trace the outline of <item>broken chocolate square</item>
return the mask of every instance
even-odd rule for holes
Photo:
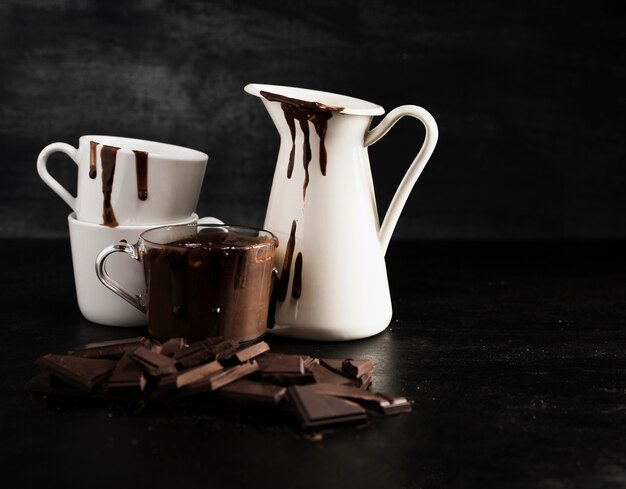
[[[176,364],[176,360],[152,351],[142,346],[141,346],[129,354],[131,358],[137,362],[143,368],[145,372],[152,376],[158,376],[165,375],[177,372]]]
[[[368,373],[373,373],[373,364],[370,359],[365,360],[345,359],[342,363],[342,370],[349,375],[356,379],[357,379]]]
[[[110,390],[117,390],[141,393],[143,392],[146,384],[146,378],[144,374],[143,368],[139,365],[131,358],[129,353],[126,353],[118,362],[107,383]]]
[[[95,342],[85,344],[80,346],[73,350],[68,352],[69,355],[90,358],[96,358],[107,357],[120,358],[124,353],[132,351],[138,347],[144,345],[147,340],[145,337],[136,337],[134,338]]]
[[[315,392],[312,388],[314,385],[309,386],[292,386],[288,388],[288,397],[295,409],[295,412],[303,429],[307,430],[313,428],[349,422],[367,420],[366,410],[356,403],[335,397],[322,395]]]
[[[48,354],[36,360],[36,364],[53,375],[58,377],[68,383],[84,391],[91,391],[95,386],[106,378],[114,369],[117,363],[113,360],[87,358],[75,356],[65,355]]]

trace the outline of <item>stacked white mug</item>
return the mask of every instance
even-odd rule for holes
[[[145,315],[102,285],[96,275],[95,262],[100,251],[108,245],[124,240],[130,243],[136,242],[140,234],[148,229],[172,224],[207,223],[222,223],[217,218],[199,218],[195,212],[208,159],[205,153],[183,147],[143,140],[101,135],[80,136],[78,149],[66,143],[54,143],[45,147],[39,155],[37,163],[38,172],[43,181],[73,209],[68,219],[76,291],[79,308],[85,318],[96,323],[115,326],[133,326],[147,324]],[[76,197],[66,190],[47,170],[48,157],[55,152],[64,152],[78,165],[78,181]],[[108,269],[127,290],[140,292],[143,287],[143,271],[141,265],[116,256],[107,261]]]

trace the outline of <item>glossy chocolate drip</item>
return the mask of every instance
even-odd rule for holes
[[[116,155],[119,148],[105,145],[102,146],[101,153],[102,175],[103,209],[103,224],[110,227],[117,227],[118,223],[113,209],[111,203],[111,198],[113,187],[116,159]]]
[[[275,325],[275,315],[277,303],[277,297],[280,284],[280,277],[277,269],[274,268],[272,271],[272,284],[270,300],[268,313],[268,317],[267,328],[272,329]]]
[[[294,266],[294,273],[292,289],[292,296],[294,299],[298,299],[301,297],[302,289],[302,254],[303,253],[299,252],[296,258]]]
[[[90,141],[90,156],[89,177],[94,180],[97,176],[97,151],[96,153],[98,143],[94,141]]]
[[[319,137],[319,155],[320,169],[323,176],[326,176],[327,168],[327,154],[325,144],[325,138],[327,130],[327,122],[333,114],[330,112],[320,112],[311,117],[311,120]]]
[[[295,121],[295,117],[293,113],[293,109],[289,106],[285,104],[281,104],[282,109],[284,113],[286,121],[290,130],[292,141],[292,147],[290,151],[288,166],[287,171],[287,177],[290,179],[292,175],[294,166],[295,152],[295,142],[296,134]]]
[[[292,137],[292,148],[290,154],[287,175],[291,179],[294,164],[295,146],[295,119],[299,121],[304,136],[303,147],[303,164],[305,172],[305,179],[303,185],[303,198],[305,198],[309,180],[308,166],[311,159],[310,136],[308,122],[312,122],[320,139],[319,156],[320,172],[325,176],[327,172],[327,154],[325,144],[325,139],[328,121],[332,116],[332,112],[343,112],[343,107],[330,106],[316,102],[310,102],[264,91],[259,94],[270,101],[280,102]]]
[[[190,250],[185,248],[181,249],[175,248],[166,249],[166,254],[169,266],[171,271],[170,276],[170,283],[172,310],[173,316],[184,319],[187,315],[187,265],[188,255]]]
[[[296,220],[293,220],[290,235],[286,247],[277,295],[277,300],[283,303],[286,299],[289,282],[291,265],[295,248]]]
[[[247,260],[245,255],[242,253],[238,255],[236,262],[235,271],[234,286],[236,289],[245,288],[246,284],[247,274]]]
[[[135,154],[137,183],[138,198],[142,201],[148,199],[148,184],[147,180],[148,176],[148,153],[143,151],[133,150],[134,154]]]
[[[305,119],[299,119],[300,126],[303,132],[304,137],[303,146],[303,165],[305,173],[305,177],[303,187],[303,199],[307,198],[306,197],[306,190],[308,186],[309,180],[309,164],[312,158],[310,142],[310,133],[308,123]]]

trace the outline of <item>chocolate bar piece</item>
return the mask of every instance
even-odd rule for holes
[[[359,421],[368,419],[365,409],[353,402],[338,398],[319,394],[312,389],[315,384],[307,386],[292,386],[287,389],[288,397],[294,407],[295,413],[303,429],[307,430],[318,427],[341,423]]]
[[[358,386],[362,389],[368,389],[372,382],[373,378],[373,373],[371,372],[367,372],[362,376],[358,378]]]
[[[346,376],[342,369],[343,359],[320,359],[320,364],[331,370]]]
[[[160,347],[160,351],[159,353],[166,356],[171,357],[177,352],[185,347],[185,342],[184,338],[172,338],[164,342]]]
[[[275,406],[282,400],[286,392],[286,387],[276,385],[268,383],[249,380],[245,378],[242,378],[223,387],[215,394],[215,399],[223,401],[244,404],[264,406]]]
[[[380,393],[379,395],[385,397],[388,402],[387,404],[381,402],[380,406],[383,411],[385,415],[390,415],[407,412],[410,412],[412,408],[411,404],[405,397],[397,396],[392,395],[387,393]]]
[[[391,415],[411,411],[411,405],[406,398],[383,393],[375,393],[359,388],[339,385],[319,383],[310,386],[312,390],[319,394],[328,395],[359,401],[374,403],[378,409],[387,415]]]
[[[152,376],[158,376],[170,374],[177,372],[176,364],[176,360],[152,351],[142,346],[141,346],[129,354],[132,359],[139,363],[145,372]]]
[[[275,353],[266,353],[258,358],[259,370],[264,374],[289,374],[304,375],[305,373],[304,358],[299,355],[295,355]]]
[[[314,359],[306,356],[276,353],[265,353],[256,358],[259,363],[259,371],[256,376],[265,381],[283,385],[306,384],[316,381],[311,372],[307,370],[306,365],[313,365]]]
[[[238,349],[240,345],[238,341],[232,340],[223,340],[217,343],[213,337],[210,341],[204,340],[204,344],[208,352],[213,355],[216,360],[223,359],[227,359],[231,357]]]
[[[373,364],[370,359],[365,360],[345,359],[342,363],[342,371],[346,373],[356,379],[360,378],[367,373],[373,373]]]
[[[215,373],[199,381],[188,385],[179,391],[179,396],[187,396],[207,392],[215,391],[257,370],[258,364],[255,360],[232,367],[226,368]]]
[[[388,403],[388,399],[381,395],[353,386],[341,385],[325,383],[317,383],[310,386],[312,390],[319,394],[328,395],[350,399],[357,401],[370,401],[378,404],[382,402]]]
[[[143,369],[131,358],[129,353],[126,353],[118,362],[112,374],[107,383],[110,390],[119,390],[139,393],[143,393],[146,383],[146,378]]]
[[[102,381],[112,372],[115,367],[117,362],[113,360],[85,358],[77,356],[48,354],[36,360],[36,364],[53,375],[82,390],[88,392],[92,390],[96,385]]]
[[[338,385],[355,386],[355,381],[343,374],[341,374],[334,370],[331,370],[326,367],[322,365],[313,365],[309,368],[314,378],[316,383],[326,383]]]
[[[190,369],[161,378],[158,385],[158,390],[165,391],[179,389],[187,385],[197,382],[218,371],[223,369],[222,365],[217,361],[213,361]]]
[[[208,337],[203,340],[203,341],[207,346],[212,345],[218,344],[224,341],[224,338],[221,336],[217,336],[213,337]]]
[[[148,341],[146,337],[137,337],[133,338],[117,340],[94,342],[83,345],[67,353],[70,355],[88,358],[92,358],[111,357],[118,358],[122,357],[124,353],[132,351],[141,346]]]
[[[239,363],[243,363],[251,359],[256,357],[265,352],[269,351],[269,345],[265,341],[261,341],[261,342],[251,345],[235,352],[233,356]]]
[[[215,357],[211,352],[209,352],[203,341],[198,341],[176,352],[173,357],[180,365],[186,368],[194,366]]]

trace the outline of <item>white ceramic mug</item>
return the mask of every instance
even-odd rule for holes
[[[77,298],[80,311],[85,318],[95,323],[114,326],[137,326],[146,324],[146,318],[144,314],[101,284],[97,276],[95,268],[96,259],[102,249],[114,243],[125,240],[129,243],[136,243],[140,234],[155,226],[118,226],[113,228],[77,220],[75,213],[71,213],[68,218],[74,274]],[[145,284],[142,265],[137,262],[130,261],[118,254],[107,261],[107,267],[127,290],[141,292]],[[174,224],[189,224],[197,222],[208,224],[214,223],[221,224],[220,220],[213,218],[199,218],[195,213],[184,220],[171,222]]]
[[[119,225],[161,225],[184,220],[194,213],[197,205],[208,158],[205,153],[183,147],[143,140],[101,135],[87,135],[80,137],[78,149],[66,143],[53,143],[44,148],[39,155],[37,163],[38,172],[43,181],[74,210],[79,221],[102,224],[112,227]],[[78,183],[75,197],[49,174],[47,167],[48,157],[55,152],[64,152],[78,165]]]

